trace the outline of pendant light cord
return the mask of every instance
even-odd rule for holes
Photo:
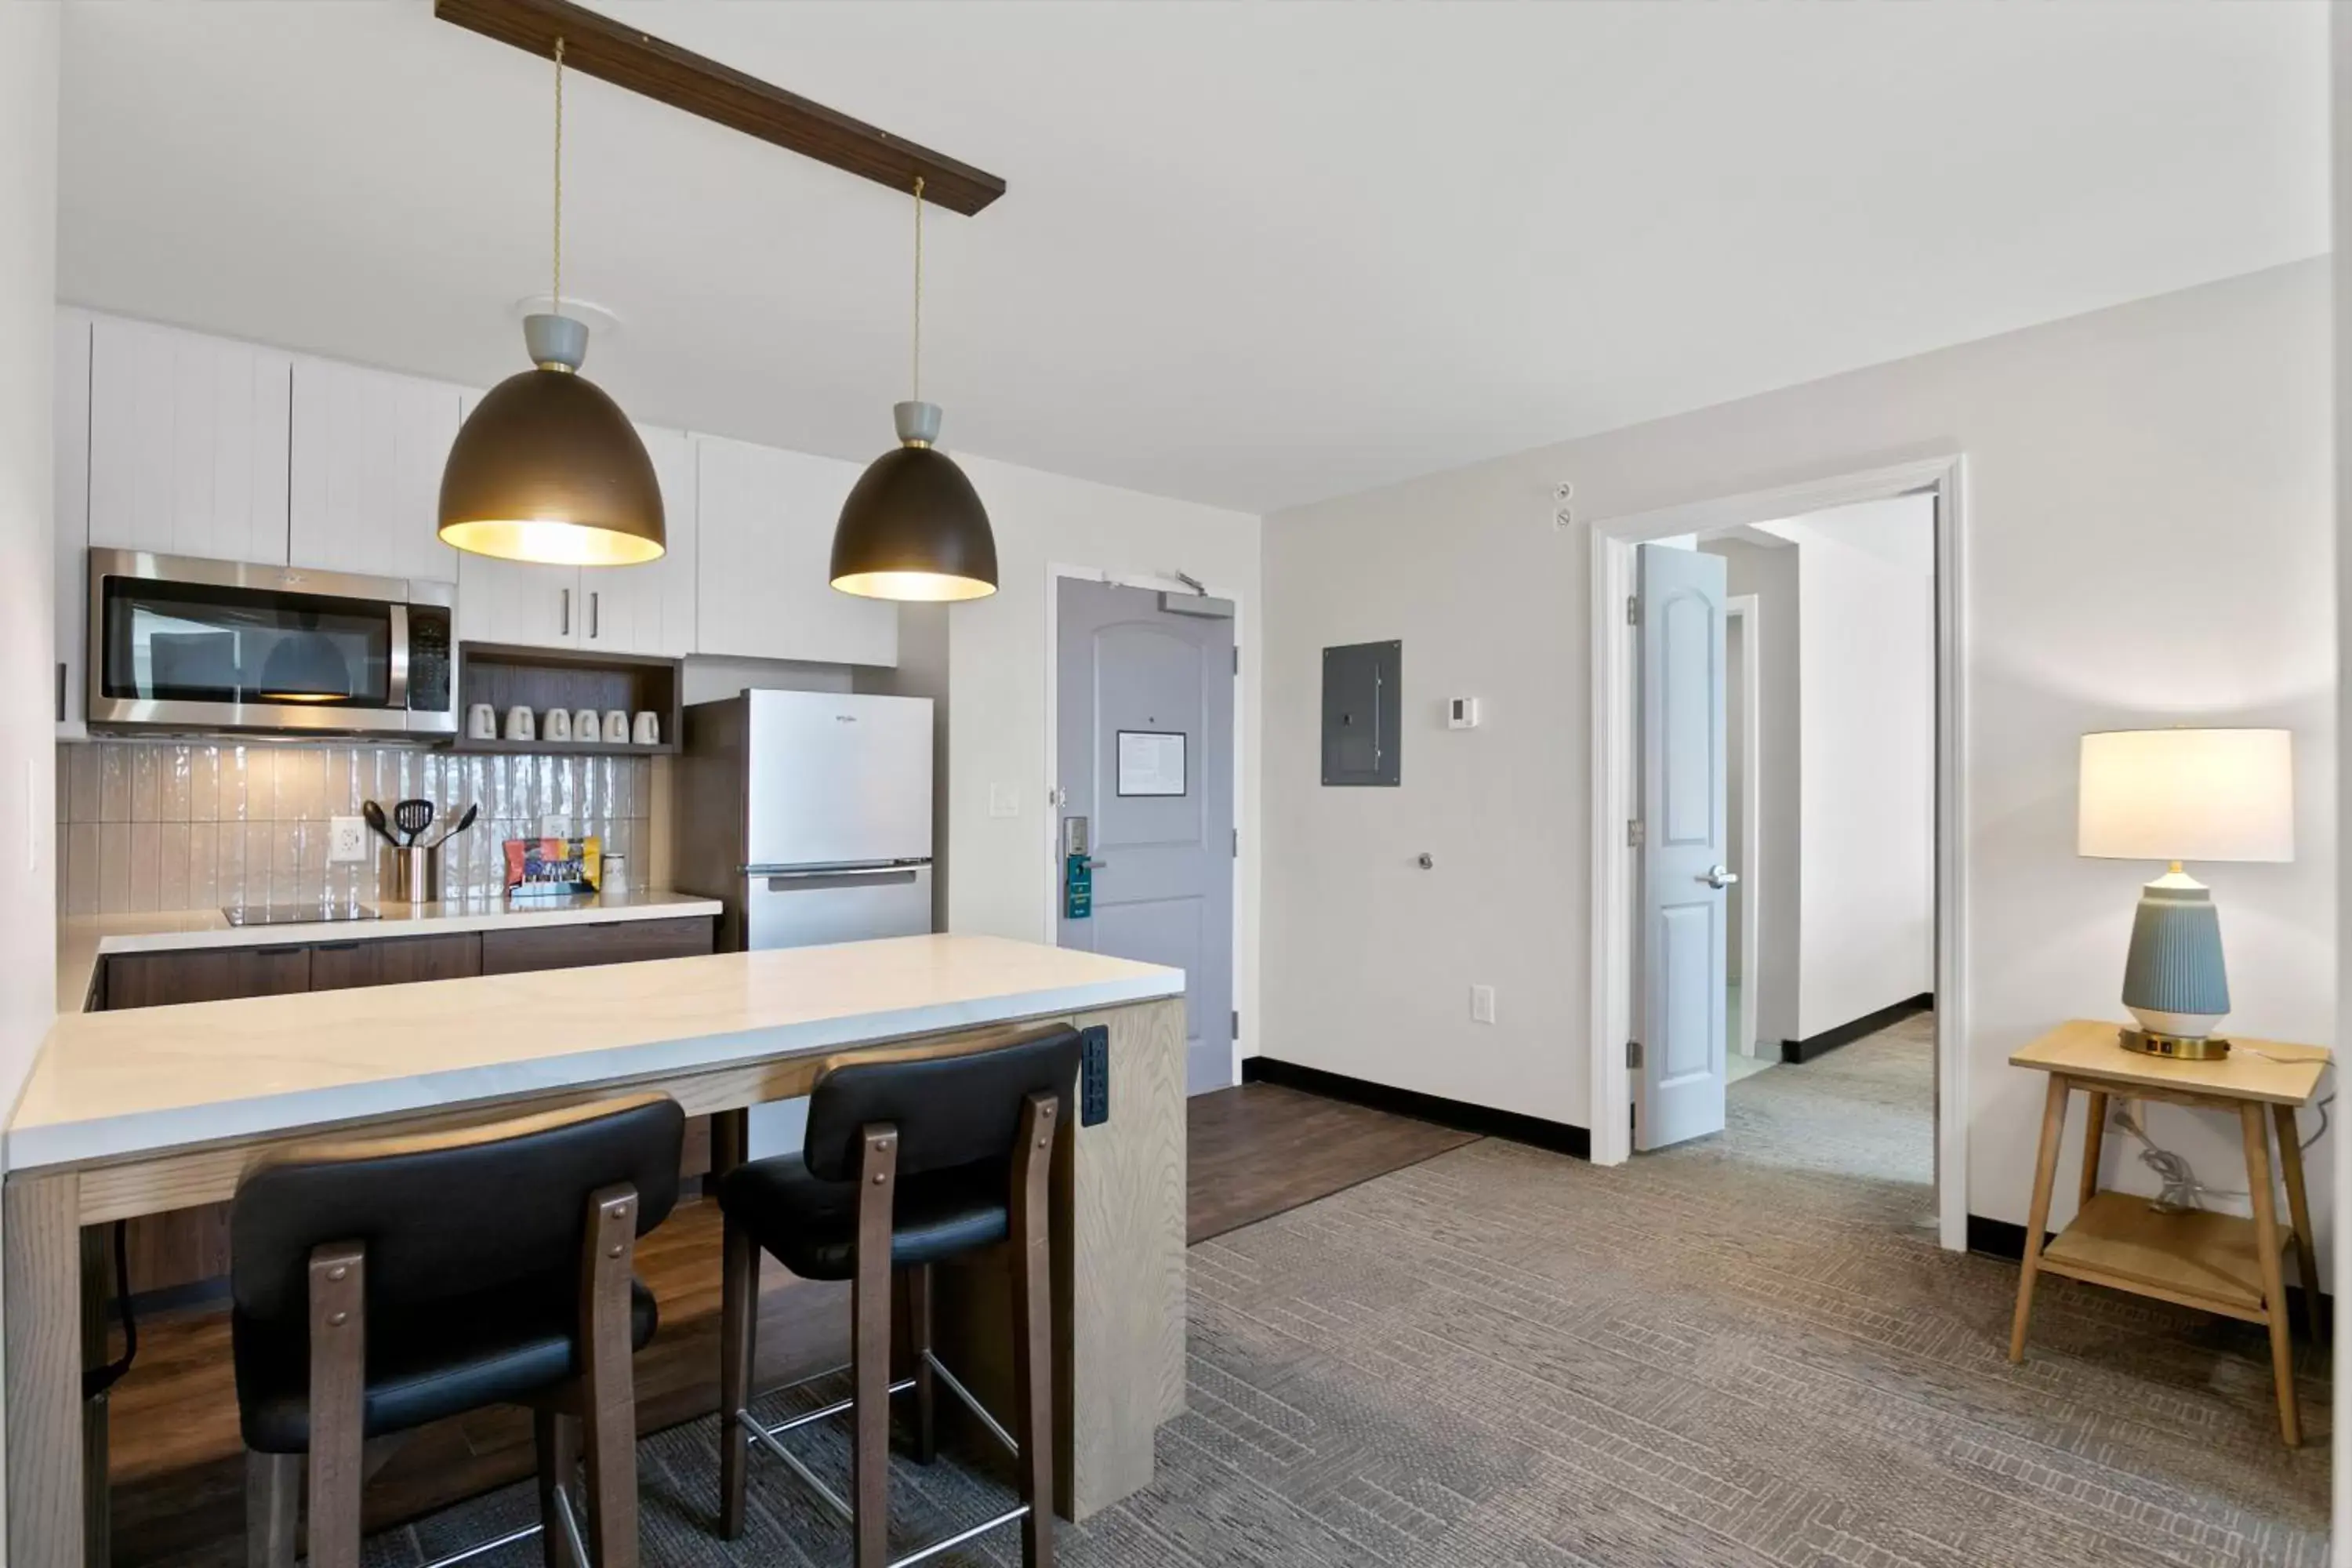
[[[554,102],[552,258],[550,314],[562,314],[561,299],[562,237],[563,70],[565,46],[563,38],[560,36],[554,40],[553,58],[555,65]]]
[[[915,212],[915,238],[913,289],[912,386],[912,401],[920,402],[920,370],[923,281],[923,253],[922,228],[924,178],[919,174],[914,183]]]

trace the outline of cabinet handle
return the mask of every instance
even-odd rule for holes
[[[600,591],[592,591],[589,595],[590,613],[587,637],[592,640],[597,639],[600,635]]]
[[[314,944],[313,951],[322,952],[354,951],[360,946],[359,942],[329,942]]]
[[[566,588],[561,591],[561,615],[560,636],[569,636],[571,632],[571,618],[572,589]]]

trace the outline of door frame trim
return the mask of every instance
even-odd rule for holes
[[[1058,584],[1065,577],[1148,591],[1193,595],[1194,586],[1175,577],[1149,573],[1122,573],[1101,567],[1051,561],[1045,567],[1044,784],[1046,803],[1039,848],[1046,896],[1044,943],[1058,947],[1062,889],[1057,873],[1060,806],[1054,795],[1059,788],[1058,721]],[[1234,831],[1239,835],[1244,826],[1246,764],[1245,683],[1242,673],[1236,671],[1231,742]],[[1229,966],[1230,1008],[1238,1013],[1243,989],[1244,946],[1244,857],[1233,859],[1231,938]],[[1203,584],[1207,595],[1232,603],[1236,651],[1250,647],[1246,627],[1247,605],[1241,589],[1212,581]],[[1244,1058],[1243,1029],[1234,1030],[1230,1045],[1229,1082],[1238,1084]],[[1255,1018],[1243,1020],[1255,1027]]]
[[[1819,469],[1811,479],[1589,522],[1591,773],[1589,1055],[1592,1163],[1620,1164],[1631,1156],[1632,1077],[1622,1043],[1631,1038],[1633,862],[1623,825],[1633,816],[1633,648],[1623,606],[1633,589],[1633,547],[1643,542],[1748,525],[1928,489],[1937,498],[1936,583],[1936,1198],[1939,1243],[1948,1250],[1967,1249],[1968,946],[1969,868],[1965,852],[1968,803],[1965,543],[1969,536],[1964,453],[1956,448],[1877,466]]]
[[[1744,716],[1740,742],[1735,753],[1741,778],[1741,852],[1733,868],[1741,878],[1738,887],[1742,917],[1739,947],[1741,982],[1738,1037],[1741,1055],[1751,1058],[1758,1055],[1759,1009],[1755,979],[1761,964],[1756,889],[1759,886],[1762,786],[1759,721],[1761,706],[1760,595],[1750,594],[1727,596],[1727,620],[1739,620],[1743,658],[1738,691]]]

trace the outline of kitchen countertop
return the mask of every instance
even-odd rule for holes
[[[57,1008],[60,1015],[79,1014],[88,1006],[99,960],[108,954],[374,940],[488,931],[718,915],[724,908],[719,900],[662,889],[633,889],[618,893],[542,898],[514,905],[502,900],[455,900],[416,904],[378,901],[381,919],[234,927],[218,909],[68,918],[58,922]]]
[[[935,934],[809,947],[65,1016],[57,1019],[7,1128],[5,1155],[10,1174],[465,1102],[559,1092],[572,1086],[709,1068],[1181,995],[1183,971],[1001,938]]]

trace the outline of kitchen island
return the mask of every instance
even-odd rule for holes
[[[878,1047],[947,1051],[977,1047],[1044,1020],[1107,1031],[1107,1115],[1066,1120],[1055,1168],[1057,1374],[1065,1380],[1056,1467],[1062,1511],[1081,1519],[1149,1482],[1154,1430],[1181,1408],[1183,1360],[1183,977],[1180,971],[992,938],[935,936],[60,1016],[6,1131],[5,1255],[9,1560],[78,1565],[92,1531],[80,1380],[89,1306],[105,1261],[87,1226],[226,1199],[252,1162],[288,1142],[365,1130],[371,1135],[492,1120],[626,1090],[655,1089],[736,1126],[749,1105],[804,1094],[827,1058]],[[983,1390],[1005,1374],[984,1363],[972,1369]]]

